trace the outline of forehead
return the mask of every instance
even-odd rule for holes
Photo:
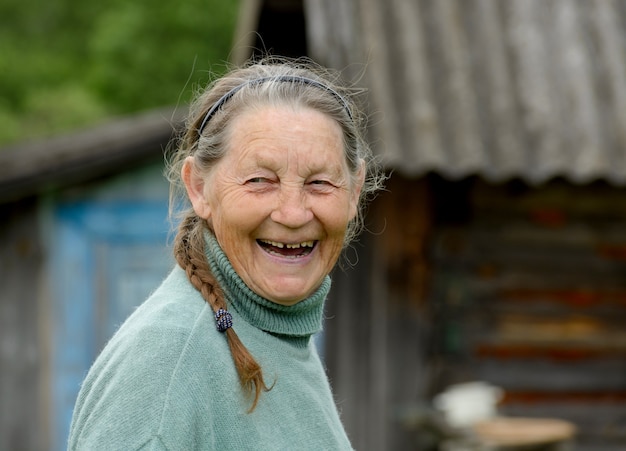
[[[278,106],[265,106],[258,108],[249,108],[231,122],[229,133],[227,157],[252,158],[257,160],[274,159],[283,159],[298,155],[312,160],[332,162],[345,162],[345,156],[343,142],[343,134],[340,126],[334,119],[314,109],[306,107]]]

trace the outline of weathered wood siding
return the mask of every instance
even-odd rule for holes
[[[18,204],[8,204],[0,207],[0,428],[0,450],[44,450],[47,431],[44,419],[45,402],[42,396],[42,373],[46,352],[40,328],[41,312],[38,302],[40,290],[46,289],[40,285],[43,253],[38,226],[38,204],[34,199]]]
[[[506,392],[502,411],[516,415],[551,416],[571,420],[579,427],[579,445],[620,447],[626,445],[626,333],[626,193],[601,183],[579,188],[557,180],[539,189],[531,189],[518,182],[496,187],[475,181],[466,185],[467,193],[458,202],[469,207],[465,221],[454,224],[438,223],[432,237],[433,305],[437,305],[437,362],[433,390],[442,389],[446,384],[473,379],[486,380],[504,388]]]

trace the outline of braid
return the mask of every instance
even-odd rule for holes
[[[195,214],[189,214],[181,223],[174,244],[174,252],[177,262],[185,271],[189,280],[215,312],[220,308],[227,309],[224,293],[210,269],[204,253],[204,233],[205,222]],[[262,390],[267,391],[269,390],[264,381],[261,367],[243,344],[231,326],[225,332],[235,366],[239,376],[241,386],[247,394],[254,397],[249,413],[254,410],[258,402]]]

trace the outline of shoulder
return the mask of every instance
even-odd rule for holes
[[[90,370],[81,388],[75,410],[70,435],[70,449],[139,449],[153,437],[162,437],[163,418],[174,411],[181,418],[197,415],[197,393],[192,392],[199,374],[211,380],[215,364],[207,358],[208,355],[229,357],[227,347],[223,340],[217,340],[212,311],[187,281],[182,270],[175,269],[154,293],[123,325],[103,350]],[[179,429],[167,433],[182,437],[186,428],[181,424]]]
[[[132,366],[135,370],[150,369],[157,363],[164,368],[174,365],[191,341],[196,340],[209,331],[204,328],[208,317],[212,316],[211,309],[187,280],[183,271],[177,266],[157,289],[122,325],[102,351],[89,373],[100,372],[106,368],[123,369],[127,366]]]

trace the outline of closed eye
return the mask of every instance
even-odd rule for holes
[[[264,177],[255,177],[253,178],[249,179],[248,178],[247,183],[269,183],[270,181],[270,180]]]
[[[264,193],[269,191],[277,187],[274,179],[266,177],[260,176],[258,177],[251,177],[245,181],[245,185],[251,192],[258,193]]]
[[[328,180],[322,179],[316,179],[318,180],[313,180],[309,182],[310,189],[314,192],[323,193],[330,193],[336,188],[335,184]]]

